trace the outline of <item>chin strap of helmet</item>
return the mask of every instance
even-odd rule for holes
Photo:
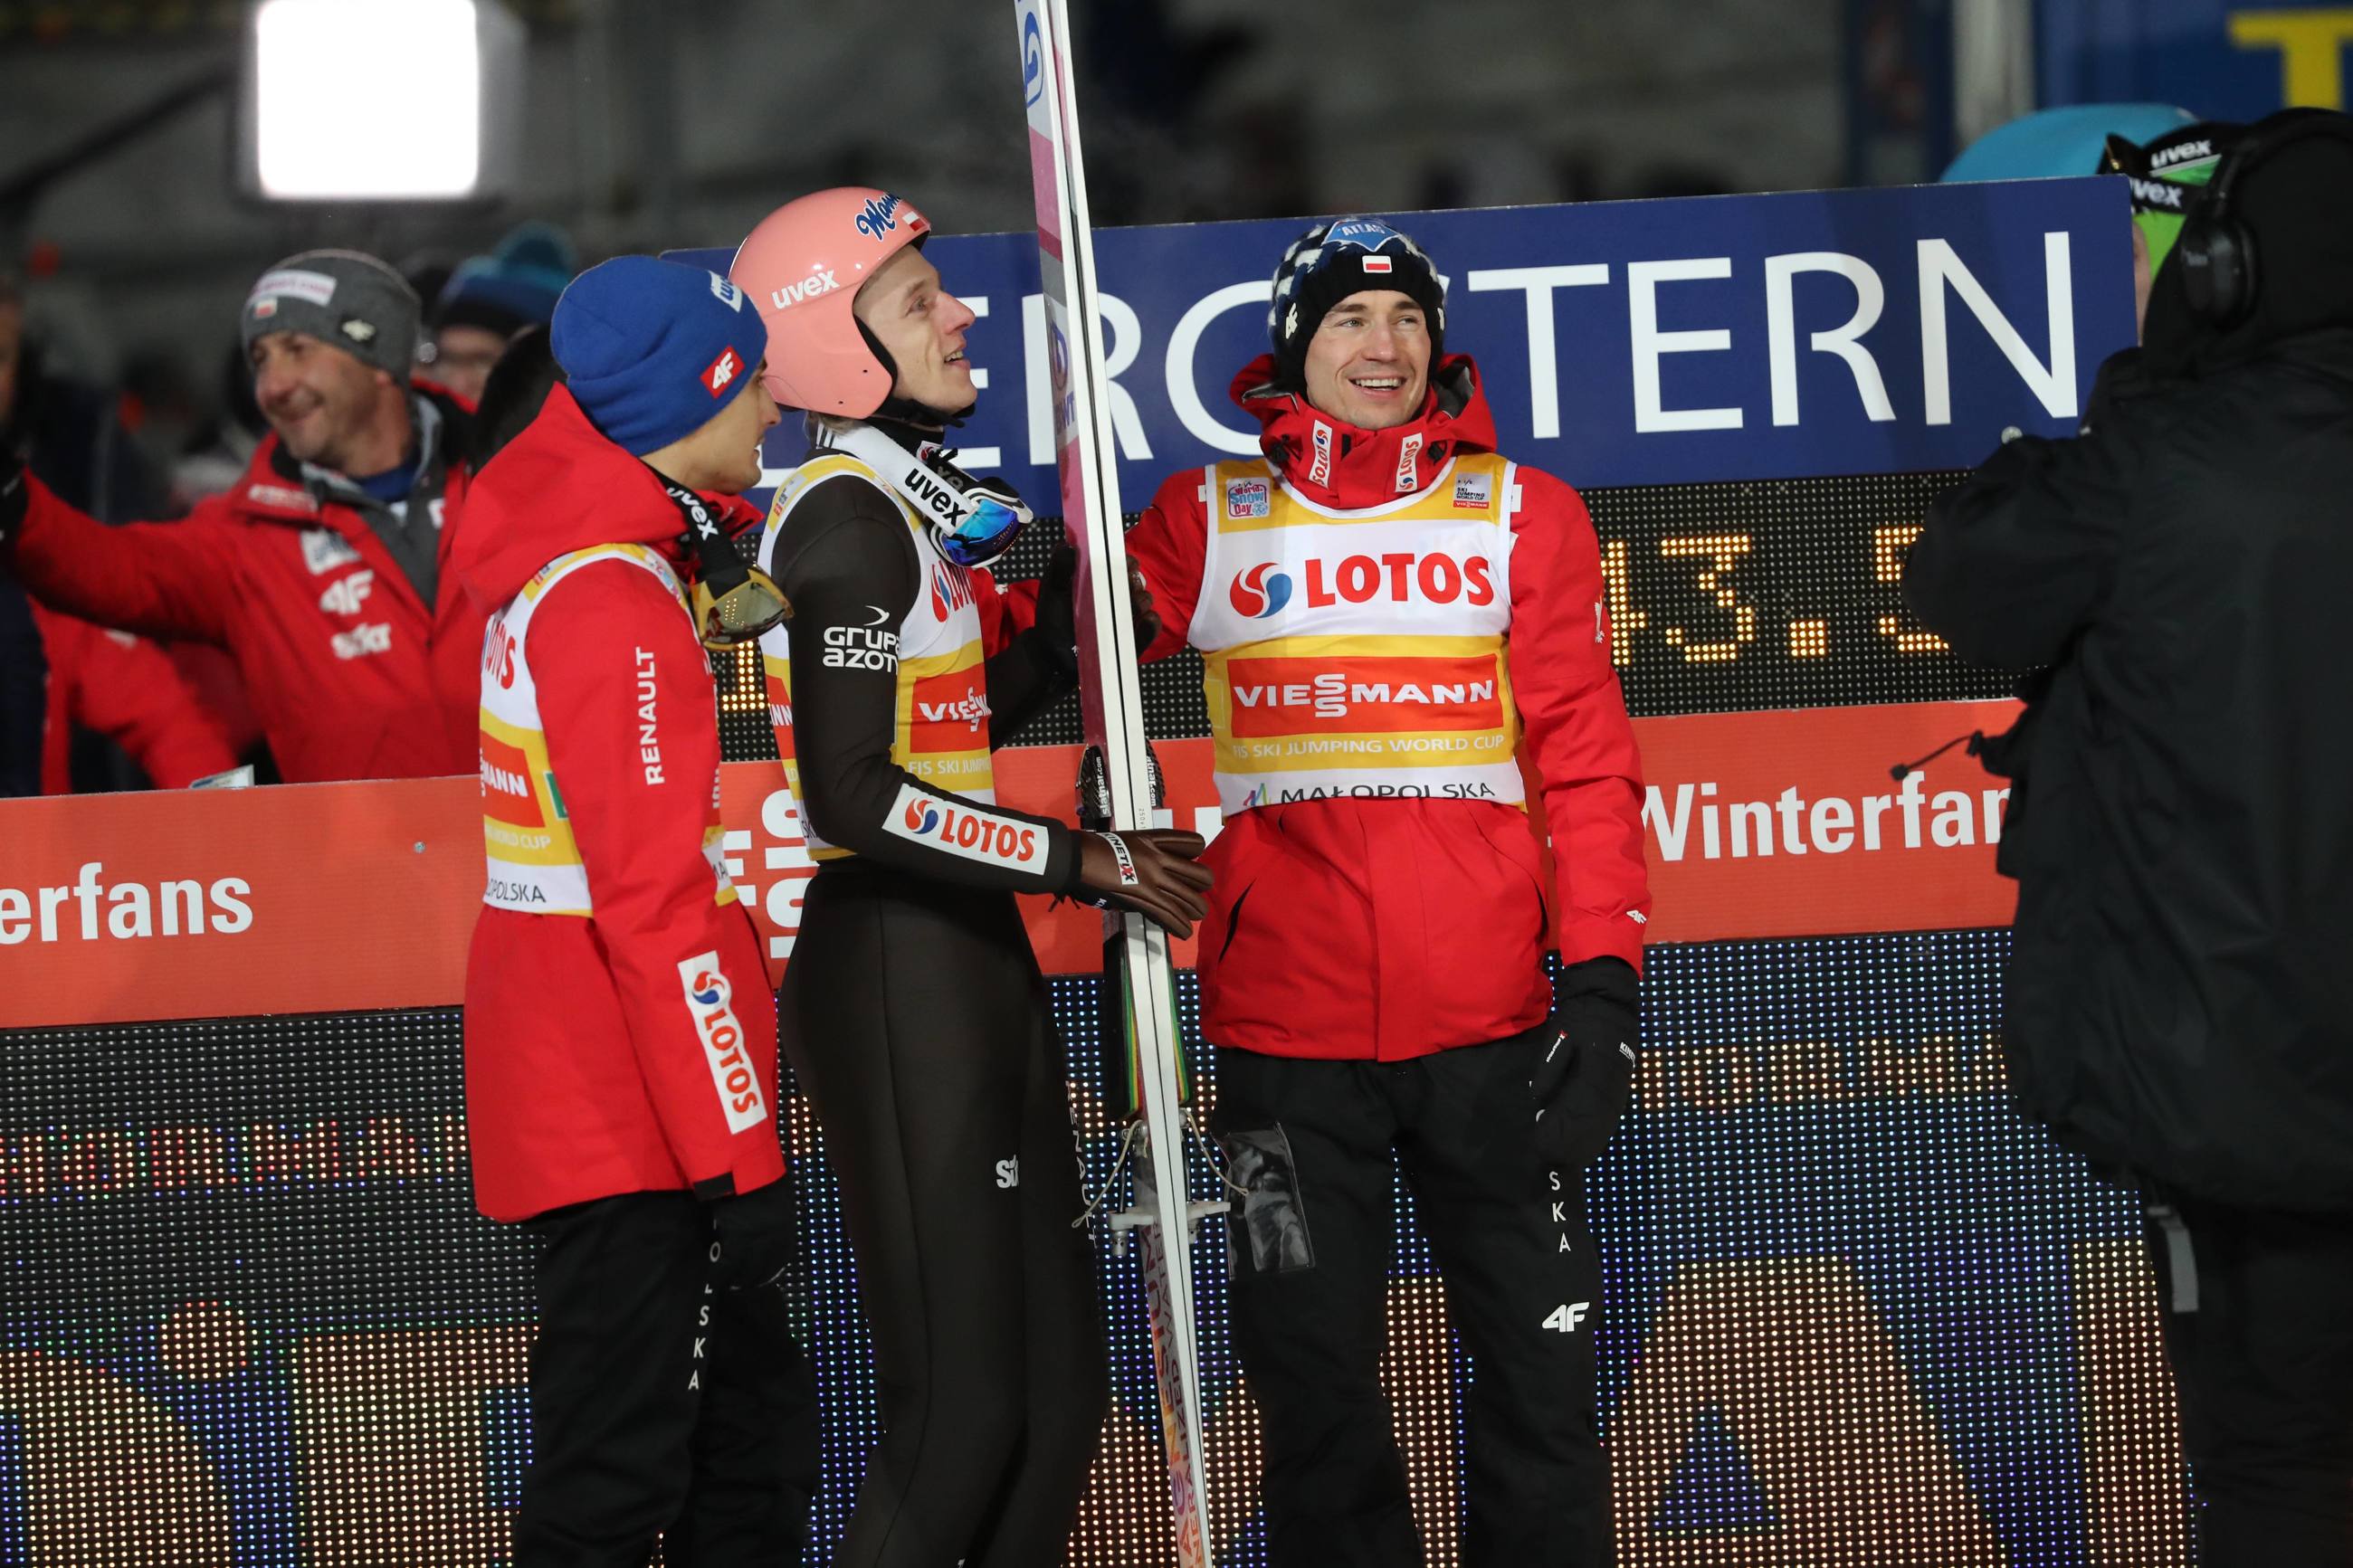
[[[954,411],[943,411],[898,395],[895,391],[882,401],[869,417],[906,425],[926,432],[944,433],[946,428],[962,424],[975,410],[976,403]],[[894,357],[863,321],[853,319],[861,337],[895,389],[900,374]]]

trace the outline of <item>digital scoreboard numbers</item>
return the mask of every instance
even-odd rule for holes
[[[1973,699],[2008,695],[2016,677],[1968,665],[1912,617],[1900,595],[1904,560],[1935,496],[1959,480],[1958,473],[1852,477],[1595,490],[1586,496],[1599,539],[1612,647],[1630,713],[1639,716]]]

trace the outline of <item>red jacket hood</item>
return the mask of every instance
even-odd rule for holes
[[[1474,362],[1466,354],[1447,355],[1433,373],[1421,411],[1413,420],[1378,431],[1362,429],[1314,408],[1302,394],[1274,388],[1274,356],[1267,353],[1251,362],[1236,376],[1229,392],[1234,403],[1261,423],[1261,447],[1267,458],[1293,488],[1319,503],[1348,510],[1377,505],[1425,488],[1445,463],[1460,453],[1495,450],[1495,428]],[[1315,434],[1318,426],[1329,431],[1327,474],[1315,478],[1320,455]]]
[[[598,433],[564,386],[551,389],[540,416],[480,470],[467,498],[462,526],[450,550],[449,562],[476,605],[491,612],[505,605],[542,566],[568,552],[612,542],[652,545],[691,579],[692,563],[678,542],[684,523],[652,468]],[[703,495],[733,533],[760,515],[738,496]]]

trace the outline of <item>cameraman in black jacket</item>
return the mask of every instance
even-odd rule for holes
[[[2006,1066],[2019,1105],[2107,1173],[2141,1188],[2199,1503],[2204,1563],[2287,1568],[2353,1563],[2353,687],[2345,642],[2353,620],[2353,121],[2339,113],[2293,110],[2260,123],[2228,153],[2156,279],[2142,346],[2107,363],[2077,438],[2012,440],[1934,507],[1905,567],[1905,594],[1922,620],[1973,662],[2047,670],[2031,680],[2028,716],[1990,754],[2017,781],[1999,864],[2021,884],[2006,997]]]

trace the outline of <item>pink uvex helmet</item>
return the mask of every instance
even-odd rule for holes
[[[840,187],[810,194],[779,207],[758,224],[742,243],[729,268],[730,280],[751,295],[769,330],[765,386],[779,405],[859,419],[872,414],[891,394],[893,375],[870,346],[851,309],[858,289],[895,253],[927,237],[931,225],[914,206],[899,196],[867,187]]]

